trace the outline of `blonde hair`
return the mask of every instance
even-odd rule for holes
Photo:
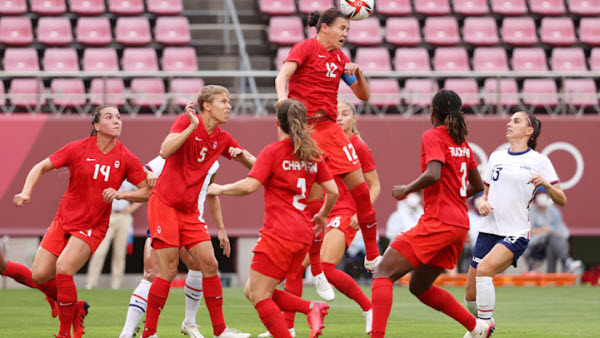
[[[225,94],[229,97],[229,91],[225,87],[218,85],[207,85],[201,89],[197,96],[197,101],[200,112],[204,111],[203,110],[203,103],[206,102],[210,103],[214,100],[214,96],[220,94]]]
[[[310,131],[307,127],[306,122],[306,109],[303,104],[298,101],[291,99],[289,99],[282,102],[277,109],[277,118],[281,129],[290,136],[294,150],[294,155],[297,159],[306,163],[317,161],[320,155],[316,142],[310,137]],[[307,171],[311,166],[305,165]]]
[[[352,116],[356,118],[357,114],[356,108],[352,103],[345,101],[343,101],[339,103],[346,105],[352,113]],[[364,141],[361,136],[360,132],[358,130],[355,125],[355,123],[353,123],[351,129],[351,133],[356,136],[360,139]]]

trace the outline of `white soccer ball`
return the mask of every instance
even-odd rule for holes
[[[340,11],[350,19],[355,21],[362,20],[368,17],[373,12],[374,8],[374,0],[339,0],[339,7]]]

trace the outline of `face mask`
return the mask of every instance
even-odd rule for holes
[[[412,208],[418,208],[416,207],[420,206],[420,197],[416,194],[411,194],[407,196],[406,200],[405,200],[407,205]]]
[[[541,207],[548,207],[552,205],[553,203],[552,199],[546,194],[544,193],[539,193],[535,198],[535,203]]]

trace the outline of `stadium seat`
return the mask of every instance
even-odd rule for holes
[[[173,99],[173,103],[182,107],[187,105],[189,103],[195,101],[198,93],[204,86],[204,82],[202,79],[192,78],[173,78],[170,83],[170,92],[174,95]]]
[[[541,19],[540,38],[543,43],[544,43],[556,46],[566,46],[574,44],[577,40],[575,34],[575,27],[571,18],[565,17],[556,18],[552,17],[545,17]]]
[[[345,47],[342,47],[341,51],[345,54],[350,61],[352,61],[352,55],[349,48]]]
[[[352,104],[356,106],[360,105],[362,102],[361,100],[357,98],[350,87],[346,85],[343,81],[340,81],[338,93],[338,102],[347,102]]]
[[[585,79],[565,79],[563,83],[563,88],[565,95],[564,102],[570,106],[581,107],[590,107],[598,104],[597,89],[594,79],[589,78]]]
[[[166,45],[187,45],[191,41],[191,37],[188,18],[180,16],[178,17],[157,17],[155,25],[155,40],[160,43]]]
[[[467,52],[465,48],[459,47],[440,47],[435,50],[434,55],[434,70],[439,71],[470,71],[469,60]]]
[[[600,1],[580,0],[568,0],[567,3],[570,13],[581,16],[600,16]]]
[[[558,105],[557,91],[557,87],[554,79],[525,79],[523,83],[522,95],[524,104],[533,107],[552,107]]]
[[[391,106],[396,106],[401,104],[400,87],[398,81],[395,79],[369,79],[368,81],[371,95],[369,101],[369,103],[378,107]]]
[[[53,95],[60,95],[53,97],[53,102],[56,107],[74,107],[85,106],[86,102],[84,81],[80,78],[60,78],[51,80],[50,88]]]
[[[412,8],[410,0],[378,0],[376,4],[375,10],[380,14],[388,16],[401,16],[408,15],[412,13]]]
[[[29,0],[30,4],[30,11],[36,14],[41,15],[58,15],[62,14],[66,12],[66,5],[65,0]]]
[[[116,50],[112,48],[88,48],[84,50],[83,57],[82,65],[84,71],[96,71],[100,72],[105,71],[118,71],[119,69],[118,58]]]
[[[123,106],[125,103],[124,95],[125,91],[124,81],[120,78],[109,78],[105,79],[101,78],[95,78],[91,80],[89,89],[90,99],[90,103],[95,106],[106,105]]]
[[[69,4],[70,12],[79,15],[99,15],[103,14],[106,10],[105,4],[104,0],[69,0]]]
[[[46,48],[44,52],[43,61],[43,69],[46,71],[69,72],[76,72],[80,70],[77,52],[74,48]]]
[[[386,42],[397,45],[404,46],[411,46],[420,44],[422,42],[419,22],[417,18],[413,17],[406,17],[404,18],[395,17],[386,19]]]
[[[552,51],[550,64],[551,63],[552,70],[557,71],[587,71],[585,56],[583,49],[579,48],[554,48]]]
[[[491,105],[500,105],[505,107],[519,106],[519,90],[516,79],[512,78],[503,78],[499,79],[493,78],[486,78],[482,90],[482,97],[484,104]]]
[[[440,46],[449,46],[458,44],[460,42],[460,38],[458,24],[456,17],[451,16],[449,17],[428,17],[425,19],[424,36],[424,40],[428,43]]]
[[[469,16],[485,15],[489,13],[489,9],[487,0],[454,0],[453,4],[454,12],[458,14]]]
[[[548,71],[547,58],[545,53],[542,48],[514,48],[512,56],[512,69],[515,71]]]
[[[124,15],[138,15],[144,13],[145,9],[143,0],[108,0],[108,7],[109,11],[115,14]]]
[[[10,101],[13,105],[20,107],[34,107],[45,104],[46,100],[44,95],[45,89],[43,82],[41,80],[32,78],[17,78],[11,80],[9,89]]]
[[[302,20],[298,17],[271,17],[269,24],[269,30],[268,34],[270,42],[280,45],[292,45],[303,40],[304,36],[303,25]]]
[[[579,26],[579,33],[580,41],[587,44],[591,45],[600,46],[600,17],[591,17],[589,18],[581,18]]]
[[[5,93],[4,82],[2,81],[0,81],[0,105],[3,106],[6,104],[6,98]]]
[[[28,71],[39,71],[39,61],[37,51],[33,48],[6,48],[4,55],[4,71],[13,71],[17,72]]]
[[[279,47],[277,53],[275,60],[275,64],[276,70],[280,70],[291,49],[291,47]]]
[[[404,88],[405,102],[408,105],[414,106],[429,107],[431,104],[431,100],[433,96],[439,89],[437,81],[430,79],[415,79],[411,78],[406,80]]]
[[[495,19],[491,17],[468,17],[464,20],[463,29],[463,38],[465,42],[475,45],[484,46],[495,45],[499,43],[498,30]]]
[[[473,69],[476,71],[509,71],[508,62],[508,57],[505,49],[501,47],[479,47],[474,49],[473,56]]]
[[[445,15],[450,14],[450,5],[448,0],[414,0],[414,8],[416,13],[421,14],[426,16]]]
[[[538,41],[536,33],[536,27],[534,19],[530,17],[507,17],[503,19],[502,28],[502,38],[505,43],[517,46],[528,46],[535,45]]]
[[[85,45],[92,46],[104,46],[110,44],[112,41],[111,25],[109,19],[105,17],[80,17],[77,21],[76,31],[77,41]]]
[[[298,9],[300,13],[307,14],[316,11],[322,12],[329,8],[334,7],[333,0],[303,0],[298,2]]]
[[[492,11],[497,14],[510,16],[513,15],[523,15],[528,13],[527,6],[525,0],[491,0]]]
[[[145,45],[151,42],[152,39],[149,20],[144,17],[121,17],[116,20],[115,37],[116,41],[125,45],[136,46]]]
[[[16,15],[25,14],[27,11],[27,7],[26,0],[0,0],[0,15]]]
[[[20,46],[27,45],[33,42],[33,31],[30,18],[25,16],[21,17],[0,17],[0,43],[2,43],[11,46]]]
[[[168,47],[163,50],[163,52],[161,60],[162,70],[167,71],[198,71],[198,64],[196,52],[195,48],[191,47]]]
[[[394,67],[396,71],[402,71],[415,72],[422,71],[427,72],[431,70],[429,52],[424,48],[397,48],[395,52]]]
[[[307,30],[307,34],[306,34],[308,38],[313,38],[317,36],[317,31],[316,27],[308,27]]]
[[[362,47],[356,49],[356,55],[355,59],[357,63],[363,71],[391,71],[391,64],[390,55],[387,48],[383,47]]]
[[[148,12],[157,15],[178,15],[183,11],[183,7],[182,0],[147,0],[147,4],[146,2]]]
[[[122,69],[126,71],[158,71],[158,60],[157,55],[155,49],[151,48],[127,48],[123,50],[122,63]]]
[[[369,46],[380,45],[383,41],[380,23],[378,18],[370,17],[363,20],[350,22],[350,30],[348,35],[347,42],[363,46]]]
[[[37,29],[37,40],[44,44],[54,46],[63,46],[72,43],[73,38],[70,20],[66,17],[43,17],[38,20]]]
[[[160,78],[135,78],[131,80],[130,89],[131,94],[140,96],[131,98],[132,105],[148,108],[149,107],[161,107],[165,102],[165,88],[163,80]]]
[[[566,10],[564,0],[530,0],[529,5],[531,13],[545,16],[550,15],[561,15],[566,13]]]
[[[259,0],[259,8],[261,13],[268,15],[291,15],[296,13],[296,8],[294,0]]]
[[[591,50],[589,62],[590,64],[590,70],[595,71],[600,71],[600,48],[594,48]]]
[[[452,78],[444,80],[444,88],[456,92],[460,96],[462,103],[463,107],[472,107],[480,105],[480,101],[479,88],[475,79],[469,79],[465,78],[453,79]]]

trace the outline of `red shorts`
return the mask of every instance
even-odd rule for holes
[[[341,215],[339,216],[331,216],[327,218],[327,224],[326,233],[333,229],[338,229],[344,233],[345,239],[346,247],[349,247],[355,236],[358,231],[350,226],[351,218],[352,216]]]
[[[206,224],[200,221],[200,215],[198,210],[191,212],[183,212],[177,209],[171,207],[164,203],[153,193],[149,199],[147,212],[150,232],[153,242],[152,246],[156,249],[174,247],[185,247],[189,249],[198,243],[211,240],[210,236],[207,229]],[[158,239],[158,243],[154,242]]]
[[[429,219],[424,221],[420,220],[416,226],[405,232],[398,235],[390,246],[408,259],[416,269],[421,263],[441,269],[453,269],[457,263],[463,248],[464,242],[468,232],[467,228],[460,227],[446,224],[436,219]]]
[[[269,277],[280,280],[285,279],[288,274],[297,270],[302,263],[310,248],[310,244],[287,240],[276,235],[263,232],[252,251],[254,255],[251,262],[251,269]]]
[[[326,163],[333,176],[350,173],[361,168],[360,162],[353,146],[344,133],[341,127],[335,121],[327,121],[314,124],[312,126],[313,131],[311,136],[315,141],[322,152]]]
[[[108,227],[96,227],[86,230],[65,230],[62,222],[55,219],[53,221],[47,230],[40,244],[42,247],[58,257],[67,245],[68,241],[71,236],[79,238],[87,243],[91,249],[91,254],[93,254],[105,237]]]

